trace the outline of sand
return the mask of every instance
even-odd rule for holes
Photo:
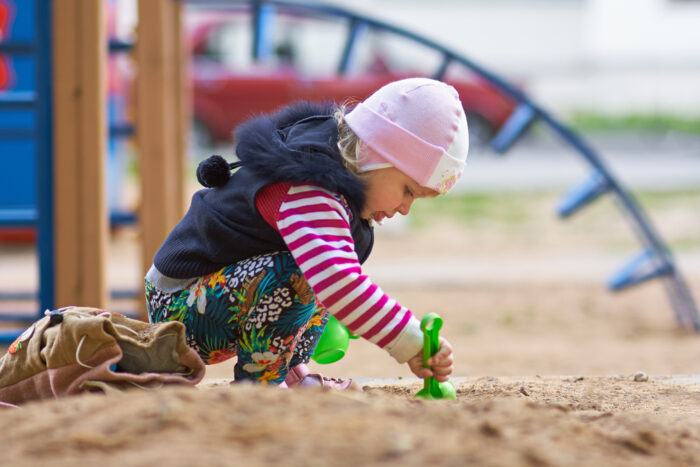
[[[347,357],[329,366],[311,365],[326,375],[355,377],[365,389],[361,394],[230,385],[232,361],[208,367],[206,379],[195,388],[177,388],[98,395],[93,394],[28,404],[15,410],[0,410],[0,422],[6,431],[0,442],[3,465],[251,465],[448,465],[523,466],[571,465],[582,466],[700,466],[700,336],[677,326],[662,281],[653,281],[618,294],[605,289],[604,279],[639,247],[609,204],[594,206],[585,219],[562,223],[550,217],[551,196],[526,199],[524,220],[508,220],[505,216],[469,223],[428,219],[422,228],[391,227],[378,236],[376,252],[365,268],[386,291],[420,315],[437,311],[444,319],[443,335],[454,345],[456,401],[422,401],[412,398],[422,384],[381,350],[363,341],[352,341]],[[700,217],[697,213],[698,193],[659,206],[653,215],[666,239],[674,243],[679,262],[696,297],[700,295]]]
[[[251,465],[471,465],[690,466],[700,464],[700,417],[697,385],[694,390],[653,379],[636,383],[632,378],[568,377],[546,378],[500,378],[486,377],[465,379],[457,383],[457,401],[414,401],[418,383],[366,386],[364,393],[323,392],[316,390],[290,390],[210,383],[197,389],[182,388],[145,392],[136,390],[111,396],[89,395],[27,405],[22,409],[2,411],[0,418],[7,429],[0,443],[5,465]]]

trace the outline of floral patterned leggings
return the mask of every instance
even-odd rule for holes
[[[328,312],[317,299],[289,252],[276,252],[250,258],[223,268],[216,272],[199,278],[188,287],[180,291],[168,293],[159,290],[147,280],[145,284],[148,313],[151,323],[178,320],[186,325],[188,343],[207,364],[222,362],[234,356],[238,357],[233,374],[237,381],[245,380],[268,384],[279,384],[283,382],[290,368],[309,361],[328,319]]]

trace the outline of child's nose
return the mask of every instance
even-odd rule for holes
[[[413,200],[414,199],[410,198],[408,199],[403,201],[401,205],[399,206],[398,211],[401,215],[405,216],[409,214],[412,204]]]

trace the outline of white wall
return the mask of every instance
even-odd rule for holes
[[[579,110],[613,113],[663,113],[700,115],[700,1],[684,0],[481,0],[335,0],[337,4],[415,31],[458,50],[490,69],[526,83],[530,94],[548,109],[563,115]]]
[[[452,47],[483,64],[500,71],[525,75],[535,74],[543,70],[561,70],[574,66],[584,58],[584,37],[582,32],[585,16],[583,7],[585,2],[579,0],[477,1],[434,0],[430,1],[372,0],[337,0],[334,2],[351,10],[363,13],[403,27]]]
[[[684,0],[587,0],[586,23],[584,27],[586,46],[592,60],[608,65],[669,66],[680,68],[696,67],[700,66],[700,2]]]

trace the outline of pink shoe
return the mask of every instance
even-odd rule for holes
[[[342,390],[362,391],[358,384],[349,378],[333,378],[325,377],[317,373],[311,373],[307,365],[303,363],[291,368],[285,380],[286,385],[290,388],[297,387],[321,387],[329,389]]]

